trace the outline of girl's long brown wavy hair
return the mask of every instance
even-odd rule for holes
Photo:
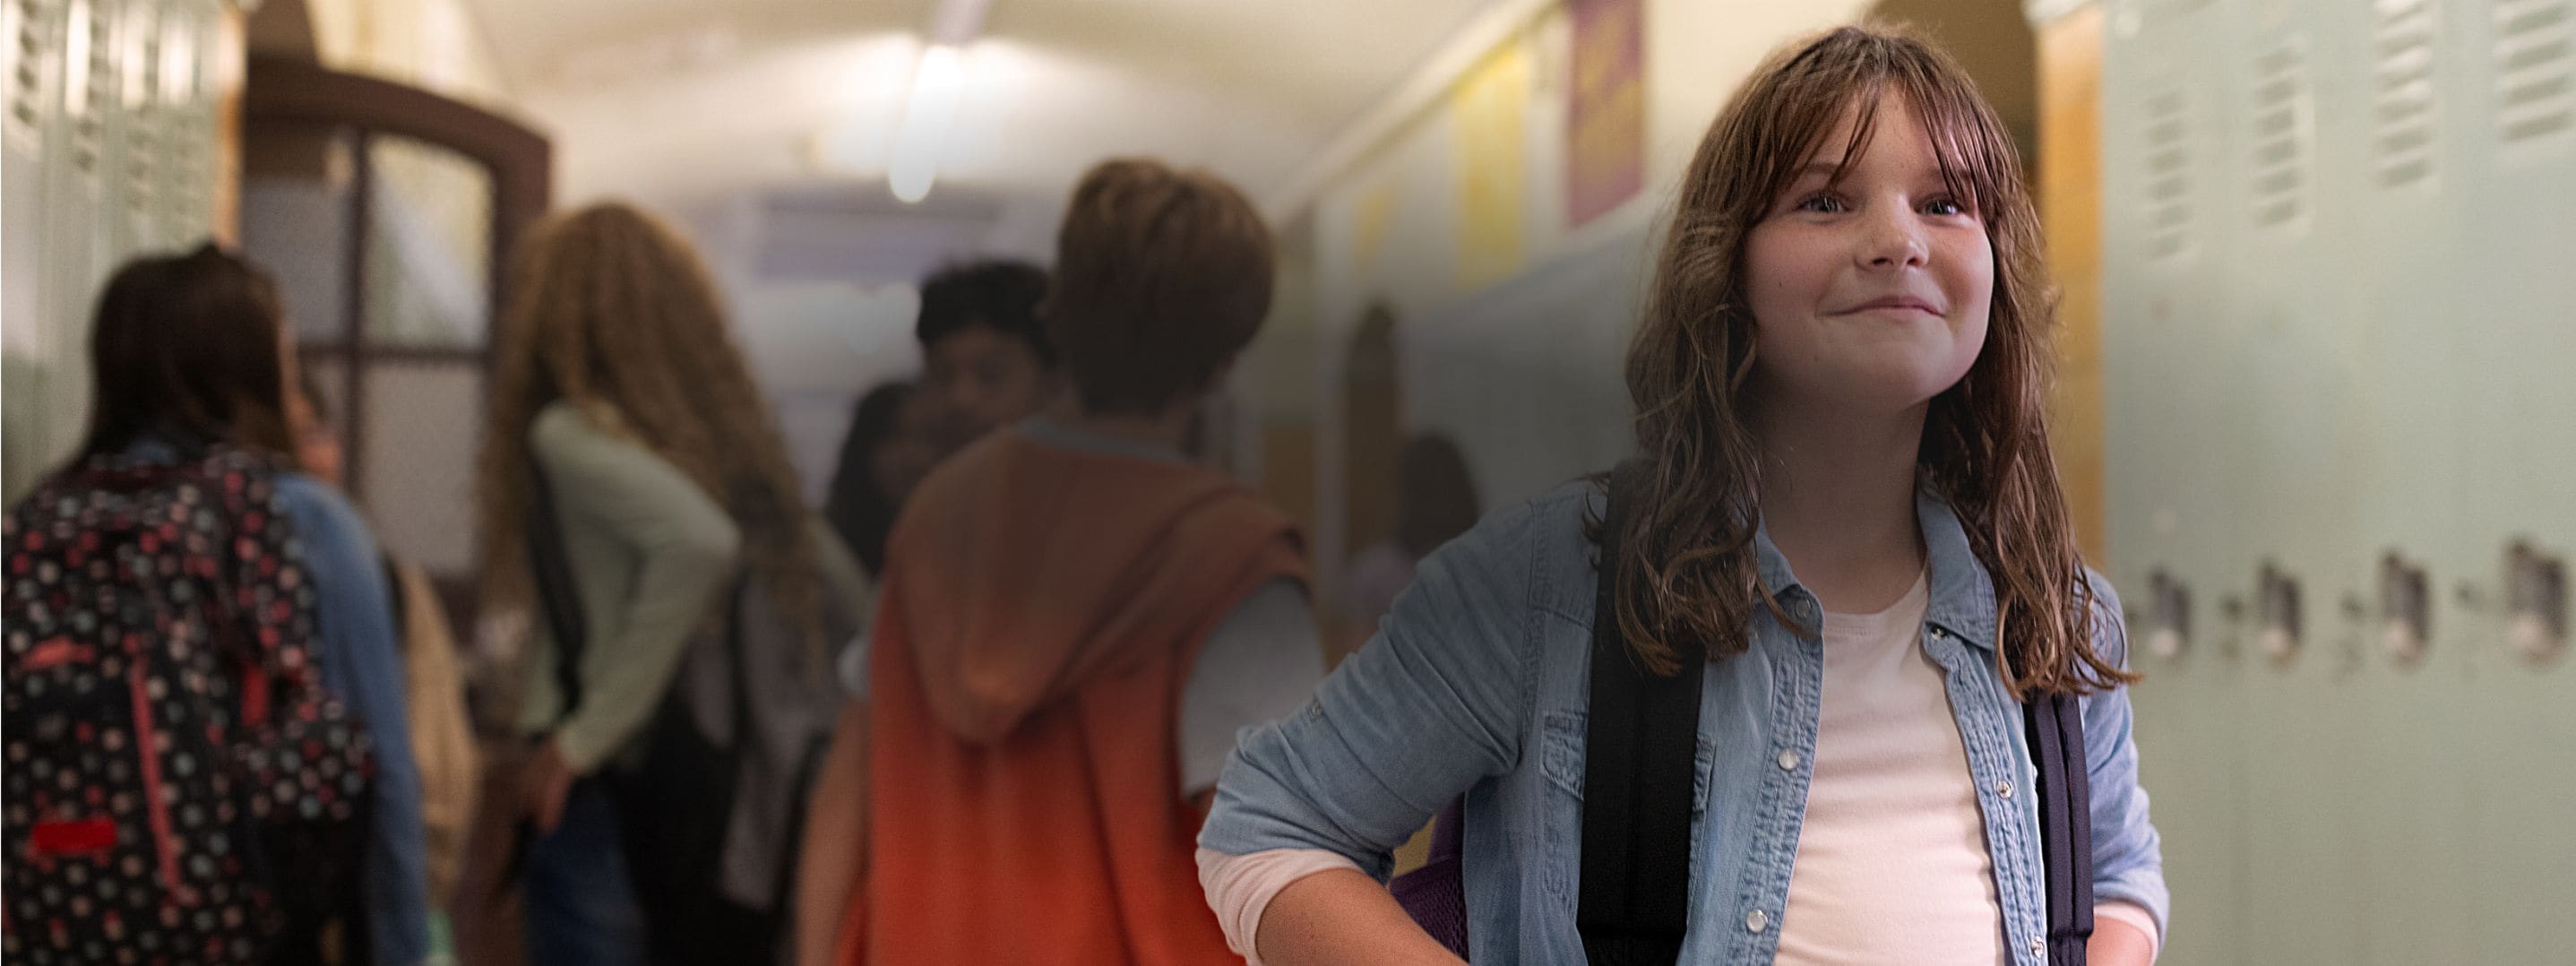
[[[189,253],[141,256],[125,264],[108,280],[95,306],[90,342],[93,400],[88,431],[76,460],[119,452],[140,439],[158,436],[187,447],[223,441],[283,456],[296,451],[283,413],[288,359],[282,343],[283,312],[273,279],[260,268],[209,241]]]
[[[525,606],[532,595],[523,534],[530,487],[528,435],[539,411],[556,400],[570,401],[597,428],[633,439],[684,472],[725,509],[742,532],[746,564],[766,582],[786,614],[815,615],[820,591],[803,500],[780,433],[731,337],[710,274],[688,243],[654,218],[628,205],[609,203],[558,216],[533,231],[519,252],[499,339],[497,379],[479,466],[484,595],[488,604],[506,609]]]
[[[2134,680],[2091,645],[2099,604],[2086,577],[2048,442],[2044,403],[2052,374],[2053,297],[2040,264],[2040,230],[2013,141],[1964,70],[1940,50],[1901,31],[1873,25],[1841,28],[1780,50],[1748,79],[1704,136],[1683,183],[1627,369],[1639,447],[1653,466],[1623,525],[1616,608],[1622,630],[1642,665],[1665,674],[1679,668],[1684,642],[1700,642],[1712,661],[1744,652],[1757,604],[1786,626],[1796,623],[1759,579],[1756,552],[1763,451],[1748,422],[1757,328],[1745,298],[1745,250],[1750,231],[1849,110],[1863,118],[1843,158],[1860,158],[1876,104],[1899,96],[1932,134],[1945,179],[1985,222],[1996,273],[1988,334],[1972,370],[1931,402],[1919,458],[1921,477],[1958,513],[1975,554],[1993,578],[1998,615],[1998,668],[2015,694],[2088,692]]]

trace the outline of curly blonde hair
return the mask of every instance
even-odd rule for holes
[[[817,615],[819,579],[799,485],[774,419],[730,336],[711,275],[688,242],[652,216],[626,204],[604,203],[554,217],[529,234],[513,266],[513,282],[498,338],[497,376],[479,466],[484,600],[505,611],[526,606],[532,586],[523,539],[530,485],[528,434],[539,411],[556,400],[571,402],[597,428],[642,444],[689,476],[728,512],[743,534],[746,563],[766,584],[786,614]]]

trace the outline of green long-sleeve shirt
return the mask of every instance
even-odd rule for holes
[[[560,722],[562,699],[555,678],[555,643],[541,614],[532,613],[521,727],[531,733],[552,729],[567,763],[579,773],[591,773],[637,735],[668,687],[687,641],[733,576],[741,538],[734,521],[690,477],[636,441],[603,431],[567,402],[545,407],[531,426],[532,450],[551,487],[576,590],[584,613],[587,641],[578,672],[583,694],[574,715]]]
[[[578,596],[584,609],[587,644],[579,671],[583,697],[573,718],[562,721],[551,630],[540,614],[531,614],[521,728],[524,733],[555,732],[568,764],[583,775],[594,771],[636,738],[669,687],[690,638],[730,585],[740,551],[741,533],[725,511],[688,476],[637,441],[598,428],[569,402],[545,407],[531,426],[532,449],[552,489]],[[859,566],[827,524],[817,515],[806,520],[821,589],[865,627],[868,594]]]

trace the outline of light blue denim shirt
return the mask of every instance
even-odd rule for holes
[[[391,596],[377,546],[361,516],[338,492],[313,477],[291,472],[278,474],[275,485],[281,508],[295,528],[316,598],[315,662],[326,686],[363,722],[373,742],[376,769],[365,880],[368,924],[376,964],[410,966],[427,958],[430,942],[423,789],[412,751],[401,639],[392,619]]]
[[[1327,849],[1384,878],[1394,849],[1450,800],[1466,795],[1463,853],[1471,953],[1477,963],[1563,963],[1583,960],[1576,925],[1590,633],[1596,584],[1582,517],[1601,512],[1599,488],[1580,482],[1492,516],[1427,559],[1368,645],[1342,664],[1298,715],[1244,731],[1200,840],[1202,847],[1237,855],[1282,848]],[[1707,669],[1699,724],[1689,933],[1681,959],[1693,963],[1767,963],[1775,955],[1817,744],[1824,664],[1820,640],[1785,628],[1758,607],[1749,651]],[[1928,552],[1930,593],[1922,645],[1940,668],[1974,776],[2013,966],[2045,966],[2045,898],[2035,776],[2020,709],[1995,667],[1996,611],[1992,586],[1954,513],[1927,494],[1916,508]],[[2117,690],[2082,699],[2090,782],[2096,901],[2134,901],[2163,923],[2168,906],[2157,837],[2137,775],[2128,698]],[[1821,609],[1765,535],[1757,539],[1760,577],[1802,625],[1821,627]],[[2095,645],[2108,660],[2125,660],[2126,640],[2108,584],[2092,576],[2103,604]]]

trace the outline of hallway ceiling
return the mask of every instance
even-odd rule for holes
[[[944,190],[1003,200],[1001,220],[1013,220],[1011,199],[1057,199],[1089,163],[1114,154],[1145,154],[1212,169],[1259,197],[1291,179],[1325,142],[1392,89],[1491,0],[1309,0],[993,0],[973,41],[964,47],[964,91],[933,199]],[[680,208],[753,193],[834,186],[883,197],[886,157],[912,71],[938,5],[922,0],[470,0],[519,105],[555,134],[565,201],[613,194]],[[1017,220],[1051,225],[1043,211]]]

